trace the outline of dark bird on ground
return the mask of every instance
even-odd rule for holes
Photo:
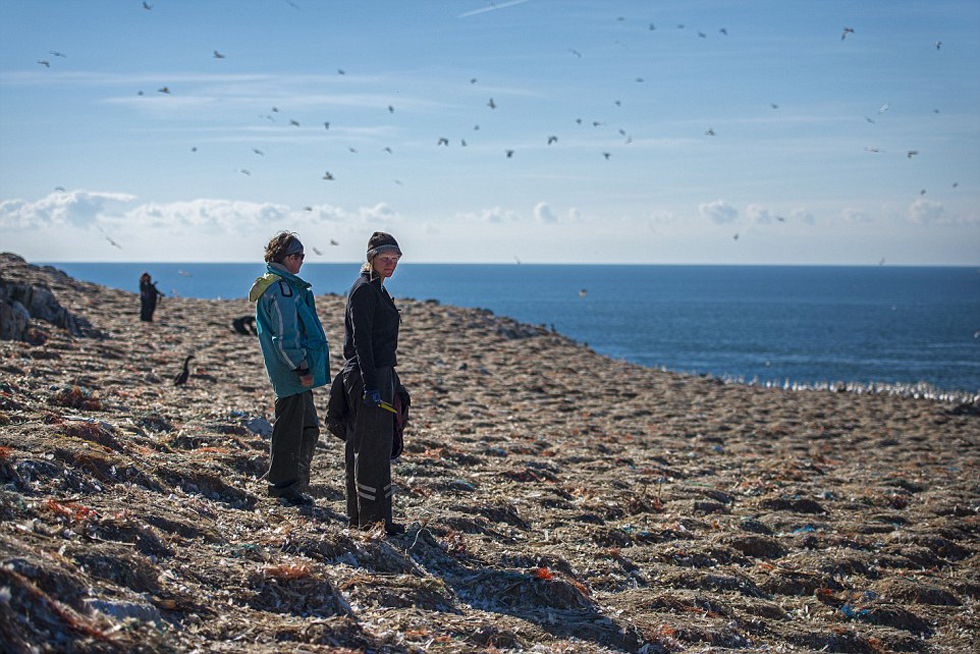
[[[444,137],[440,137],[437,143],[437,146],[447,146],[450,144],[449,143],[448,139]]]
[[[841,37],[841,40],[845,40],[848,35],[848,34],[852,34],[856,31],[852,28],[848,27],[844,27],[843,30]]]
[[[493,99],[494,98],[490,98],[488,102],[488,106],[492,109],[495,109],[497,105],[495,103]]]
[[[194,355],[188,355],[184,360],[182,369],[174,378],[174,385],[177,386],[184,385],[187,381],[190,373],[188,364],[191,359],[195,358]]]
[[[919,154],[918,150],[909,150],[907,153],[907,158],[911,159],[913,156]]]
[[[214,49],[213,54],[213,58],[218,59],[224,59],[225,55]]]
[[[171,92],[168,86],[164,86],[159,89],[158,90],[159,93],[170,94]]]
[[[512,158],[513,154],[514,154],[514,150],[510,149],[506,149],[508,150],[505,150],[506,156],[508,158]]]
[[[251,335],[257,335],[257,330],[255,324],[255,315],[247,315],[234,319],[232,325],[234,331],[239,334],[248,336]]]
[[[550,145],[557,142],[559,137],[551,135],[553,136],[549,136],[547,140],[547,144]]]
[[[46,60],[38,60],[37,63],[46,67],[46,68],[50,68],[50,62]]]
[[[333,175],[328,171],[326,171],[322,179],[330,181],[335,179]]]

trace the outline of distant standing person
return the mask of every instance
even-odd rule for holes
[[[144,272],[140,278],[140,300],[141,304],[140,317],[140,321],[152,322],[157,302],[158,297],[163,297],[165,294],[158,290],[155,284],[151,281],[151,277],[148,272]]]
[[[384,232],[375,232],[369,239],[365,264],[349,291],[345,310],[344,365],[342,376],[349,411],[347,417],[345,457],[347,510],[350,526],[358,528],[369,528],[382,521],[388,534],[402,533],[405,528],[392,522],[392,499],[391,458],[395,427],[394,398],[401,385],[394,369],[397,364],[396,354],[400,320],[399,311],[384,285],[384,280],[392,276],[402,253],[394,237]]]
[[[258,336],[267,371],[275,393],[275,418],[271,442],[270,464],[267,477],[269,495],[281,498],[292,505],[308,505],[314,502],[302,492],[309,486],[313,453],[320,434],[312,390],[329,382],[329,352],[324,332],[316,311],[311,285],[297,276],[305,258],[303,245],[295,234],[282,231],[270,240],[265,250],[266,274],[256,279],[249,293],[250,301],[256,302],[256,319]]]

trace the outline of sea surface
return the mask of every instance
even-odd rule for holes
[[[402,263],[387,285],[394,298],[437,299],[444,304],[482,308],[528,323],[544,325],[609,356],[668,370],[711,375],[758,383],[817,385],[838,383],[907,385],[924,383],[938,390],[980,393],[980,269],[973,267],[908,267],[784,266],[421,264]],[[261,264],[171,263],[50,263],[79,279],[137,292],[139,275],[147,270],[166,294],[203,298],[244,298],[253,279],[265,271]],[[345,293],[358,272],[359,264],[305,264],[301,272],[317,293]]]

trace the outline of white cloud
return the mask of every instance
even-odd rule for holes
[[[120,193],[106,193],[75,190],[68,192],[56,192],[34,202],[17,199],[0,201],[0,227],[16,229],[27,229],[53,227],[90,227],[108,215],[118,215],[136,196]]]
[[[558,217],[554,215],[549,206],[544,202],[539,202],[534,208],[534,216],[539,222],[548,223],[558,223]]]
[[[746,213],[748,217],[753,223],[760,224],[770,224],[774,221],[774,216],[768,209],[756,204],[751,204],[746,207]]]
[[[857,208],[846,207],[841,210],[839,215],[845,221],[857,223],[868,223],[873,222],[873,218],[865,211]]]
[[[699,206],[699,212],[701,216],[709,219],[718,224],[725,224],[734,222],[738,215],[738,210],[733,206],[723,200],[717,200],[710,203],[704,203]]]
[[[498,206],[491,209],[486,209],[479,213],[466,212],[457,214],[457,218],[468,220],[475,220],[497,224],[504,222],[506,220],[514,221],[520,218],[519,214],[513,211],[504,209]]]
[[[816,222],[813,214],[805,209],[797,208],[790,213],[790,218],[795,222],[801,222],[808,225],[812,225]]]
[[[912,222],[920,224],[930,224],[934,223],[945,222],[945,214],[943,205],[938,202],[923,198],[919,198],[909,206],[908,217]]]

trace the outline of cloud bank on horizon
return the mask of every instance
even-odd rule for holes
[[[391,1],[384,11],[355,4],[249,2],[248,12],[226,3],[159,2],[149,12],[136,3],[4,3],[0,8],[0,217],[5,249],[41,261],[247,261],[257,259],[268,236],[280,229],[294,230],[323,252],[322,261],[357,261],[372,230],[393,231],[414,261],[713,263],[888,263],[977,265],[980,255],[980,48],[969,26],[980,23],[980,7],[966,1],[898,2],[889,16],[840,1],[797,10],[775,1],[728,9],[704,1],[651,7],[645,2],[442,2],[410,7]]]

